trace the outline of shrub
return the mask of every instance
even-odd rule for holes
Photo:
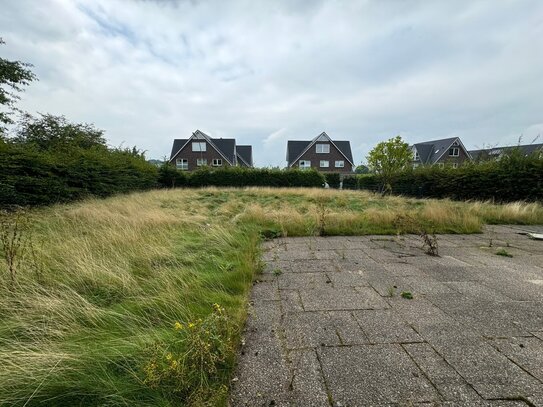
[[[491,200],[502,202],[524,200],[534,201],[543,199],[543,158],[536,155],[525,157],[518,154],[511,154],[498,161],[489,161],[478,163],[468,163],[458,168],[446,167],[442,168],[435,166],[411,169],[395,175],[392,180],[392,192],[396,194],[405,195],[421,198],[449,198],[457,200]],[[379,180],[376,175],[370,174],[358,176],[358,188],[378,192]]]
[[[359,188],[358,183],[358,177],[356,176],[347,176],[343,178],[343,189],[355,190]]]
[[[179,171],[169,165],[165,165],[169,168],[161,168],[159,172],[159,185],[163,187],[181,186],[186,185],[190,187],[203,187],[207,186],[230,187],[243,187],[252,186],[275,187],[322,187],[325,181],[324,175],[314,170],[308,170],[290,169],[286,170],[270,169],[261,169],[234,167],[227,167],[219,169],[215,169],[208,167],[203,167],[191,173]],[[176,183],[172,180],[178,180]]]
[[[325,179],[328,184],[330,188],[339,189],[341,180],[340,178],[340,174],[338,173],[326,173],[325,175]]]

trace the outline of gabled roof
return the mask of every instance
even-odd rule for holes
[[[252,167],[253,165],[252,150],[252,146],[250,145],[238,145],[237,147],[236,145],[236,150],[237,158],[245,163],[247,166]]]
[[[196,130],[189,139],[175,139],[172,148],[170,159],[170,163],[176,155],[187,145],[190,140],[197,139],[204,139],[224,158],[233,166],[236,162],[236,156],[235,152],[236,148],[235,143],[235,139],[212,138],[199,130]]]
[[[500,156],[516,149],[520,149],[521,153],[525,155],[530,155],[537,151],[543,151],[543,143],[539,144],[534,144],[513,146],[495,147],[486,149],[470,150],[469,152],[473,159],[482,158],[487,158]]]
[[[289,140],[287,143],[287,157],[288,166],[292,166],[309,148],[319,141],[327,141],[334,145],[338,150],[346,159],[352,165],[354,165],[350,143],[350,141],[333,141],[324,131],[312,140],[307,141],[295,140]]]
[[[417,143],[412,146],[417,150],[421,163],[426,164],[433,164],[437,162],[453,144],[457,140],[459,145],[469,154],[458,137],[454,137],[450,138],[436,140],[425,142]]]

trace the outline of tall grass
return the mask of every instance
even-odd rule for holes
[[[480,231],[484,223],[543,223],[542,205],[519,203],[504,205],[476,202],[463,203],[444,200],[420,200],[397,197],[381,197],[366,192],[301,189],[248,188],[243,190],[208,188],[199,190],[161,190],[58,206],[32,211],[32,254],[27,250],[18,267],[16,285],[10,286],[5,263],[0,263],[0,405],[178,405],[183,403],[220,405],[225,403],[225,391],[231,361],[215,375],[209,389],[199,397],[170,383],[156,385],[146,375],[146,369],[157,357],[157,349],[166,349],[175,338],[174,324],[208,318],[215,303],[224,307],[234,329],[228,349],[235,349],[245,314],[247,296],[258,262],[259,233],[290,236],[300,236],[317,234],[344,235],[396,233],[398,215],[409,215],[420,223],[414,227],[430,228],[436,232],[474,233]]]

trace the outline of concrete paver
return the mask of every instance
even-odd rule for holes
[[[251,296],[251,307],[230,397],[230,406],[543,406],[543,242],[530,241],[524,233],[528,230],[542,231],[541,227],[491,226],[481,235],[438,235],[441,257],[428,256],[420,248],[420,242],[416,236],[387,237],[377,236],[314,238],[281,238],[264,244],[264,271],[255,282]],[[510,258],[496,256],[497,247],[504,247],[514,256]],[[399,294],[409,291],[414,299],[405,299]]]

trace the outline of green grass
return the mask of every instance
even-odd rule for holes
[[[398,215],[408,216],[418,222],[402,225],[402,232],[416,232],[422,227],[436,232],[477,233],[485,223],[543,223],[543,208],[537,204],[494,205],[487,203],[469,203],[384,197],[362,192],[309,189],[210,189],[196,190],[161,190],[34,210],[29,232],[36,253],[26,252],[18,266],[16,284],[11,288],[5,263],[0,264],[0,405],[143,405],[154,406],[187,405],[224,405],[228,380],[246,313],[247,298],[253,278],[259,267],[259,241],[279,236],[392,234],[398,232]],[[212,326],[213,303],[224,307],[229,323],[225,348],[218,349],[203,327]],[[201,354],[214,360],[214,370],[196,366],[191,374],[173,367],[167,356],[172,353],[172,359],[192,364],[187,343],[200,344]],[[174,329],[176,322],[187,325],[196,320],[195,332],[185,337]],[[207,342],[214,346],[205,351]]]

